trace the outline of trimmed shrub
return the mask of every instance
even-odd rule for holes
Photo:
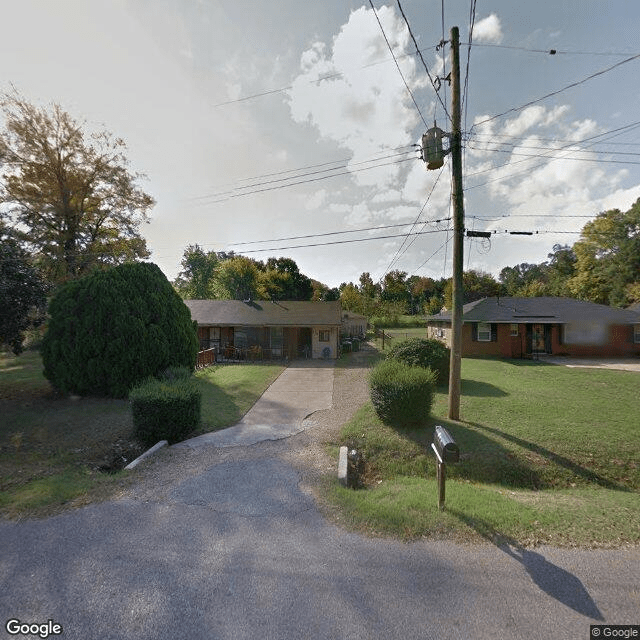
[[[129,397],[131,402],[134,427],[134,437],[142,443],[149,446],[166,439],[170,444],[183,440],[196,429],[200,421],[201,403],[201,392],[194,379],[182,379],[169,382],[152,378],[131,390]]]
[[[170,367],[184,367],[194,371],[198,348],[197,333],[188,308],[156,265],[148,263],[132,263],[93,273],[86,277],[63,285],[50,303],[50,318],[41,349],[45,375],[56,388],[64,393],[118,397],[126,397],[132,387]]]
[[[429,368],[437,374],[437,384],[448,384],[450,364],[450,349],[440,341],[436,339],[410,338],[402,342],[398,343],[392,347],[387,355],[387,359],[392,359],[400,361],[410,366],[416,366]]]
[[[384,423],[394,426],[420,426],[426,423],[432,407],[436,376],[434,372],[427,368],[413,367],[397,360],[384,360],[376,365],[370,375],[370,394],[373,406],[377,414]]]

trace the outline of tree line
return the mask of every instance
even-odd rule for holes
[[[155,203],[138,185],[144,174],[129,171],[125,142],[105,130],[86,132],[86,122],[79,122],[55,104],[48,109],[33,105],[15,92],[0,95],[4,126],[0,134],[0,342],[18,352],[22,347],[23,332],[46,318],[47,299],[64,283],[119,264],[142,261],[151,256],[140,230]],[[375,282],[369,272],[363,272],[357,282],[345,282],[333,288],[305,275],[291,258],[272,257],[263,262],[232,253],[206,251],[195,243],[184,250],[179,276],[171,283],[183,298],[341,301],[343,308],[367,316],[431,315],[451,305],[451,282],[446,278],[434,279],[394,269]],[[498,278],[475,270],[463,273],[464,303],[490,296],[565,296],[621,307],[640,301],[640,198],[625,212],[615,209],[600,213],[583,227],[579,240],[573,245],[555,245],[547,260],[537,264],[523,263],[502,268]]]

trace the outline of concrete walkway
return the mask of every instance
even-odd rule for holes
[[[304,430],[303,421],[317,411],[331,407],[332,401],[334,374],[334,361],[307,360],[296,362],[288,367],[283,372],[270,386],[238,424],[223,430],[202,435],[174,445],[175,448],[198,448],[204,446],[226,447],[251,445],[266,440],[277,440],[294,435]]]

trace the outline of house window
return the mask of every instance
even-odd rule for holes
[[[635,324],[634,327],[634,343],[639,344],[640,342],[640,324]]]
[[[490,342],[491,340],[491,323],[478,323],[477,328],[477,341]]]
[[[319,330],[319,342],[329,342],[330,340],[330,330]]]
[[[519,334],[519,326],[517,323],[513,323],[511,324],[511,328],[510,335],[513,336],[518,336]]]

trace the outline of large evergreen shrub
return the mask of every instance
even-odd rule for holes
[[[450,349],[440,341],[436,339],[414,338],[410,338],[394,345],[387,354],[387,358],[401,361],[408,365],[429,368],[437,374],[437,384],[448,384],[450,364]]]
[[[130,389],[146,379],[174,366],[181,366],[194,370],[198,348],[197,334],[189,310],[158,267],[150,262],[121,265],[105,271],[98,271],[86,277],[63,285],[50,303],[50,318],[42,347],[44,374],[56,388],[65,393],[119,397],[126,397]]]
[[[162,440],[166,440],[171,444],[183,440],[197,428],[201,413],[201,392],[193,378],[180,377],[172,380],[165,380],[149,379],[131,390],[129,397],[131,401],[135,438],[145,445],[152,445]]]
[[[395,426],[420,426],[426,423],[432,407],[436,376],[434,372],[429,369],[420,367],[413,367],[397,360],[383,360],[375,366],[370,375],[370,395],[375,411],[383,422]]]

